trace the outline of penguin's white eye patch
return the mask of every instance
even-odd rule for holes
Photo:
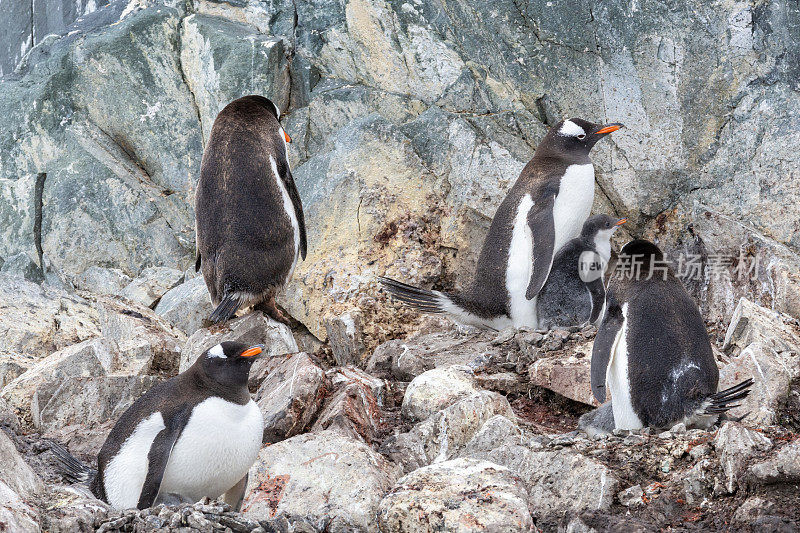
[[[223,348],[220,343],[210,349],[208,352],[208,356],[212,358],[226,358]]]
[[[559,130],[559,134],[563,136],[574,136],[580,138],[585,138],[586,134],[585,130],[573,122],[566,119]]]
[[[274,107],[276,111],[276,117],[279,121],[281,115],[280,110],[277,105],[273,102],[273,107]]]

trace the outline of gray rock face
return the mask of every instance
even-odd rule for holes
[[[312,431],[330,430],[340,432],[345,435],[362,439],[369,444],[374,443],[385,426],[384,415],[381,409],[378,398],[369,383],[359,379],[354,379],[340,385],[327,401],[313,426]]]
[[[276,322],[259,311],[255,311],[239,318],[230,321],[223,325],[200,329],[189,337],[181,353],[179,370],[182,372],[189,368],[203,352],[221,342],[228,341],[236,341],[251,344],[264,344],[266,347],[261,358],[268,358],[274,356],[297,352],[298,348],[290,330],[286,325]]]
[[[381,502],[378,518],[381,531],[390,532],[412,532],[430,530],[446,532],[489,531],[528,532],[532,530],[533,522],[527,507],[527,494],[519,478],[506,468],[489,462],[472,459],[455,459],[421,468],[400,479],[397,484]]]
[[[761,272],[752,280],[704,279],[691,288],[709,315],[729,316],[739,297],[755,292],[758,302],[800,317],[800,271],[793,147],[800,101],[797,90],[797,37],[790,22],[799,14],[795,5],[772,0],[756,6],[692,1],[678,9],[615,0],[606,5],[577,7],[538,0],[520,10],[514,2],[502,0],[476,6],[463,1],[404,3],[357,1],[325,6],[313,0],[262,3],[257,0],[135,3],[41,1],[39,6],[18,6],[0,29],[0,55],[3,74],[18,64],[17,73],[3,78],[0,176],[8,183],[0,195],[0,258],[12,269],[28,269],[23,257],[36,258],[36,205],[42,205],[40,238],[46,265],[71,277],[99,264],[133,275],[146,265],[184,269],[193,259],[192,198],[203,146],[216,112],[227,102],[246,93],[266,94],[287,112],[284,123],[295,140],[289,151],[309,221],[310,259],[300,265],[282,303],[319,338],[327,337],[324,319],[359,307],[367,324],[374,295],[371,275],[386,273],[426,285],[454,277],[456,288],[467,282],[492,215],[549,125],[567,116],[623,121],[628,128],[595,148],[598,188],[595,209],[627,215],[634,233],[658,239],[668,252],[700,250],[707,264],[713,254],[758,253]],[[367,346],[381,335],[367,331]]]
[[[73,283],[76,289],[88,291],[95,294],[103,294],[107,295],[118,294],[130,284],[132,279],[118,268],[105,268],[97,266],[92,266],[74,278]]]
[[[608,511],[620,487],[620,481],[610,469],[601,463],[569,448],[544,448],[539,441],[525,437],[520,430],[497,416],[486,423],[462,452],[462,456],[485,460],[507,467],[521,478],[528,492],[528,504],[532,515],[539,527],[550,527],[561,522],[564,516],[576,516],[587,511]]]
[[[37,511],[27,503],[5,483],[0,480],[0,522],[11,531],[23,533],[39,533],[41,530],[39,524],[39,515]]]
[[[317,529],[335,532],[374,530],[375,518],[381,498],[392,486],[397,478],[397,469],[369,447],[361,442],[326,431],[296,436],[279,443],[263,448],[250,472],[246,499],[243,507],[245,516],[254,519],[268,519],[282,514],[290,521],[308,522]]]

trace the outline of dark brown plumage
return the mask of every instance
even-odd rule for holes
[[[307,244],[302,204],[288,165],[284,132],[279,122],[279,111],[271,101],[261,96],[247,96],[229,103],[217,116],[203,157],[196,197],[197,269],[201,269],[213,302],[218,307],[212,315],[212,321],[223,321],[232,317],[239,308],[262,303],[273,318],[286,321],[274,305],[274,292],[287,282],[296,266],[298,255],[305,259]]]

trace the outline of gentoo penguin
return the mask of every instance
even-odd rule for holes
[[[598,321],[605,299],[604,274],[611,255],[611,238],[614,233],[627,219],[619,219],[606,215],[595,215],[588,218],[584,224],[580,235],[566,243],[557,253],[554,259],[550,274],[537,299],[538,327],[542,330],[547,330],[557,327],[577,326]]]
[[[299,257],[306,258],[307,243],[303,209],[287,160],[287,143],[291,141],[279,122],[280,112],[275,104],[262,96],[252,95],[240,98],[228,104],[216,117],[203,157],[196,197],[197,270],[201,269],[213,303],[217,306],[210,318],[213,323],[232,318],[238,309],[260,304],[260,308],[276,320],[287,322],[275,305],[274,294],[291,278]]]
[[[396,298],[422,311],[448,314],[459,323],[494,329],[527,326],[535,329],[537,325],[536,299],[549,274],[555,253],[567,242],[577,236],[590,212],[594,196],[594,168],[589,157],[590,150],[604,136],[621,128],[621,124],[598,125],[575,117],[560,122],[550,129],[497,210],[482,248],[472,282],[462,293],[448,293],[417,288],[388,278],[381,278],[384,288]]]
[[[84,466],[62,449],[54,450],[73,480],[86,481],[91,480],[90,487],[95,496],[117,509],[146,508],[159,503],[195,502],[207,497],[216,498],[224,494],[226,502],[237,508],[241,505],[247,481],[247,475],[260,450],[263,434],[263,414],[250,396],[247,386],[248,376],[252,363],[263,350],[263,346],[250,346],[235,342],[224,342],[209,349],[186,371],[154,387],[132,404],[114,426],[98,455],[96,472]]]
[[[705,428],[716,422],[720,414],[735,406],[735,402],[747,396],[753,380],[747,380],[726,390],[717,392],[719,374],[705,326],[698,307],[668,266],[658,246],[646,240],[634,240],[623,246],[618,259],[618,270],[607,285],[604,313],[594,343],[591,362],[591,385],[594,396],[600,402],[605,402],[607,388],[611,394],[611,406],[603,405],[581,424],[597,431],[607,431],[610,423],[619,429],[638,429],[643,427],[668,428],[681,421],[690,426]]]

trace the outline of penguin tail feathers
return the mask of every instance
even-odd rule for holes
[[[97,471],[85,464],[74,456],[65,448],[59,444],[51,441],[49,447],[55,458],[57,463],[58,472],[63,479],[71,483],[86,483],[95,478]]]
[[[720,414],[724,413],[730,409],[741,405],[735,402],[742,400],[748,396],[750,392],[750,388],[753,384],[754,380],[750,378],[738,384],[724,390],[718,392],[710,396],[707,400],[708,404],[705,409],[705,414]]]
[[[241,304],[240,298],[230,293],[226,293],[222,300],[215,310],[211,313],[209,320],[213,323],[225,322],[231,319],[235,315]]]
[[[385,277],[379,277],[380,282],[384,290],[390,294],[393,298],[402,302],[421,311],[429,313],[443,313],[448,311],[444,307],[444,303],[450,303],[451,301],[447,294],[436,291],[432,291],[409,285],[393,279]]]

